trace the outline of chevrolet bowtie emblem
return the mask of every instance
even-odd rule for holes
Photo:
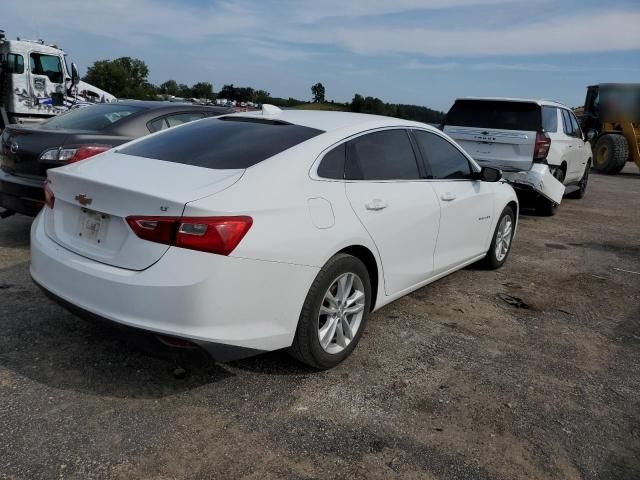
[[[93,199],[88,197],[84,194],[79,194],[75,196],[75,200],[79,202],[80,204],[84,206],[89,205],[92,203]]]

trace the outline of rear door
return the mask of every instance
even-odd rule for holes
[[[566,109],[560,109],[563,126],[561,136],[561,143],[564,147],[562,154],[561,160],[566,162],[567,168],[564,183],[569,183],[578,180],[584,167],[582,162],[582,158],[584,143],[582,139],[582,133],[574,117],[572,120],[572,113]]]
[[[444,131],[450,136],[481,165],[499,168],[505,171],[525,171],[531,169],[537,131],[541,129],[541,119],[540,106],[535,103],[499,100],[475,100],[470,99],[456,101],[445,118]]]
[[[360,136],[349,142],[345,175],[347,196],[354,211],[374,241],[382,261],[386,295],[393,295],[409,288],[429,278],[433,273],[433,256],[439,229],[440,207],[432,186],[424,180],[408,133],[404,128],[378,131]]]
[[[434,258],[434,273],[438,274],[451,269],[485,252],[489,244],[494,206],[494,190],[491,185],[475,179],[471,164],[465,155],[447,139],[434,133],[421,130],[413,130],[412,132],[419,149],[429,168],[429,183],[434,189],[441,207],[440,228]]]

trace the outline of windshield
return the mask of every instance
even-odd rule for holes
[[[130,115],[145,109],[142,107],[137,107],[128,105],[108,104],[102,105],[94,105],[72,110],[60,116],[54,117],[43,123],[44,128],[64,129],[101,130],[112,125]]]
[[[447,115],[445,121],[446,125],[454,126],[527,131],[536,131],[541,129],[541,109],[537,104],[526,102],[483,100],[457,100]]]

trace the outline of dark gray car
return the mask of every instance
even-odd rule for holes
[[[0,148],[0,206],[5,210],[0,212],[3,217],[16,213],[35,216],[43,205],[44,199],[43,186],[48,169],[81,160],[137,138],[178,125],[207,117],[233,113],[232,109],[197,105],[162,102],[140,101],[120,101],[112,103],[99,104],[73,110],[48,120],[36,126],[9,125],[2,134]]]

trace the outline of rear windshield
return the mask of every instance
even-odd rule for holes
[[[94,131],[103,129],[114,124],[120,120],[132,114],[145,109],[146,108],[140,107],[117,104],[105,104],[88,106],[71,110],[59,116],[51,118],[42,124],[45,128],[62,129],[77,129]]]
[[[445,125],[495,129],[537,131],[541,129],[541,115],[540,108],[537,104],[533,103],[506,101],[466,100],[457,100],[446,116]]]
[[[165,131],[118,150],[119,153],[214,169],[245,169],[322,133],[324,131],[282,122],[238,117],[223,117],[206,119]]]

